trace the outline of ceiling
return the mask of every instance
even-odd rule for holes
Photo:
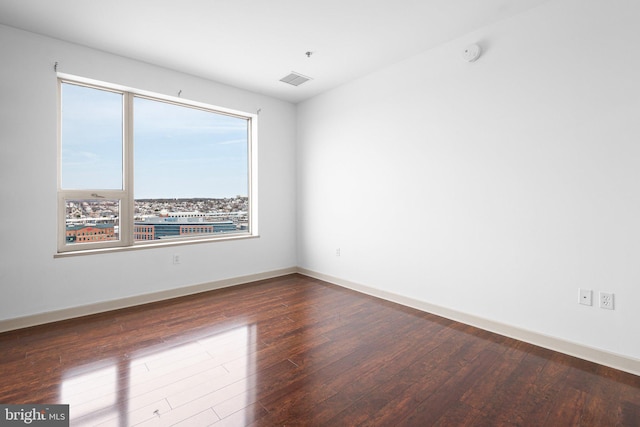
[[[497,21],[518,14],[549,0],[219,0],[0,0],[0,23],[10,26],[154,64],[297,103],[354,79]],[[311,80],[297,87],[278,81],[293,71],[308,76]]]

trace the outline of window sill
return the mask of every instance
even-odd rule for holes
[[[234,240],[241,240],[259,238],[259,235],[244,234],[242,235],[228,236],[222,237],[195,239],[186,239],[175,241],[165,241],[140,243],[130,246],[114,247],[94,249],[79,250],[66,252],[58,252],[53,255],[54,258],[64,258],[91,255],[100,254],[122,252],[144,250],[158,248],[180,246],[207,243],[222,242],[226,242]]]

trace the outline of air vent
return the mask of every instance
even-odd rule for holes
[[[279,80],[281,81],[290,84],[294,86],[298,86],[312,79],[303,75],[293,72],[288,75]]]

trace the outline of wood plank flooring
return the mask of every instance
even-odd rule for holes
[[[0,335],[0,404],[57,403],[70,404],[71,426],[357,426],[640,426],[640,377],[611,369],[348,290],[297,274],[221,290],[7,333]]]

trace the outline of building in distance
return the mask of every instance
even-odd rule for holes
[[[190,237],[205,236],[213,234],[222,233],[226,234],[241,231],[232,220],[220,221],[206,221],[202,218],[185,217],[177,216],[162,216],[158,217],[148,217],[143,220],[134,222],[134,241],[144,241],[185,237]]]

